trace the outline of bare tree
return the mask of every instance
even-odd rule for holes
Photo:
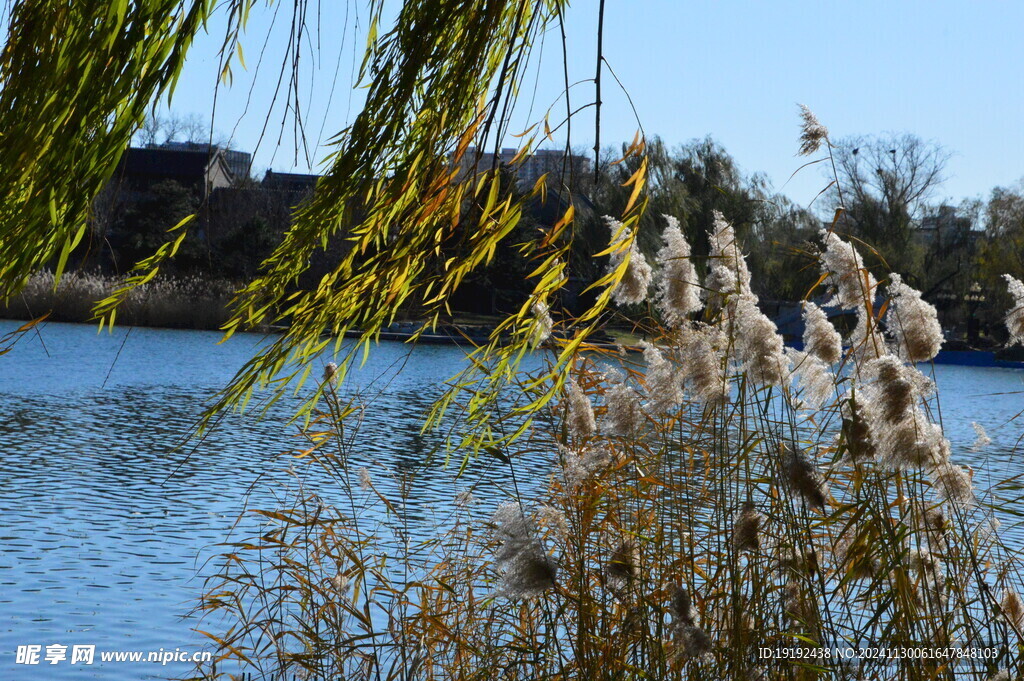
[[[951,155],[937,143],[925,141],[913,134],[891,135],[877,137],[852,137],[838,141],[833,150],[842,198],[837,191],[832,194],[833,208],[844,208],[840,226],[842,230],[852,234],[891,256],[890,265],[899,270],[912,269],[913,254],[910,245],[914,224],[928,212],[928,202],[935,190],[944,180],[943,173]]]
[[[136,134],[136,144],[147,146],[157,144],[163,125],[161,117],[154,115],[146,117],[141,127]]]
[[[179,131],[182,138],[181,141],[195,143],[208,143],[211,136],[210,128],[198,114],[193,113],[183,117],[179,117]]]
[[[210,128],[199,115],[195,113],[184,115],[173,112],[167,115],[154,114],[146,118],[142,126],[136,134],[136,143],[144,146],[177,142],[204,144],[210,141]]]

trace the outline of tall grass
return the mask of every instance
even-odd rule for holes
[[[306,490],[287,508],[259,512],[272,524],[262,536],[231,546],[201,605],[220,633],[212,636],[221,658],[199,674],[211,679],[244,669],[268,679],[1010,679],[1021,675],[1023,611],[1019,552],[1003,543],[992,508],[1019,503],[1015,479],[981,490],[944,433],[937,386],[919,367],[933,359],[943,339],[933,308],[895,274],[880,283],[866,270],[855,246],[831,230],[822,231],[821,278],[833,305],[855,312],[859,323],[844,344],[821,308],[807,301],[803,350],[787,349],[750,289],[750,274],[731,226],[719,215],[709,235],[711,252],[706,279],[698,281],[688,245],[671,217],[654,268],[636,248],[628,251],[630,270],[612,296],[622,305],[646,304],[664,323],[647,326],[643,355],[593,352],[579,356],[559,404],[549,404],[522,447],[548,446],[551,471],[536,498],[519,492],[522,472],[518,451],[491,451],[506,467],[514,495],[481,517],[479,503],[461,494],[454,517],[428,537],[411,537],[407,528],[408,486],[392,498],[380,492],[368,471],[353,470],[363,404],[334,390],[332,365],[325,372],[326,403],[307,430],[303,457],[330,472],[343,502],[334,505]],[[540,389],[525,375],[519,387],[528,398]],[[539,308],[540,335],[553,325],[546,309]],[[614,239],[624,239],[621,225],[610,219]],[[1024,324],[1013,310],[1007,322]]]
[[[229,282],[194,277],[161,277],[131,291],[118,310],[118,321],[125,325],[199,329],[219,329],[229,317],[228,306],[236,287]],[[44,271],[34,274],[18,296],[10,300],[6,306],[0,305],[0,317],[19,319],[32,319],[49,313],[48,320],[81,323],[94,320],[93,309],[97,301],[107,298],[124,284],[122,278],[86,272],[67,272],[55,288],[53,273]]]

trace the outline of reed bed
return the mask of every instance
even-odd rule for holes
[[[847,350],[820,307],[806,303],[804,350],[788,349],[756,304],[738,245],[725,220],[716,221],[709,277],[699,287],[678,227],[669,219],[652,304],[674,323],[651,331],[642,357],[597,354],[581,357],[558,405],[551,405],[531,443],[549,442],[552,467],[545,493],[537,499],[510,498],[482,520],[465,494],[451,523],[428,538],[411,538],[403,528],[404,509],[415,500],[380,494],[369,471],[351,469],[349,460],[358,443],[360,404],[339,398],[329,365],[325,378],[328,400],[309,430],[305,456],[330,471],[347,502],[335,508],[307,491],[291,509],[262,512],[273,526],[257,540],[233,546],[202,607],[232,623],[217,641],[223,659],[204,674],[209,679],[241,661],[267,678],[514,679],[708,678],[985,679],[1020,673],[1023,614],[1018,552],[1002,543],[991,507],[1014,501],[1014,483],[978,491],[942,431],[936,387],[914,362],[931,360],[942,340],[933,309],[895,275],[885,285],[884,315],[870,302],[878,285],[864,269],[852,244],[826,232],[822,264],[837,305],[858,309],[860,323]],[[652,267],[641,266],[625,296],[630,303],[650,284]],[[517,452],[498,452],[515,482]],[[714,311],[700,323],[689,318],[700,308]],[[831,657],[839,649],[858,653],[848,658]]]
[[[805,302],[803,350],[786,348],[773,322],[760,311],[740,245],[730,225],[718,215],[709,235],[711,252],[702,281],[678,222],[667,216],[663,248],[651,264],[635,246],[617,250],[629,269],[611,294],[619,305],[646,305],[661,323],[646,327],[643,354],[580,353],[558,401],[547,405],[525,438],[489,454],[505,464],[512,489],[520,490],[519,448],[547,447],[551,467],[539,495],[517,494],[488,508],[461,492],[454,516],[428,537],[411,537],[407,528],[408,485],[391,498],[377,490],[374,473],[352,466],[365,402],[340,396],[331,364],[322,378],[326,400],[307,430],[302,456],[331,473],[336,489],[303,492],[285,509],[259,511],[269,524],[261,536],[229,546],[201,604],[220,657],[198,677],[219,678],[244,672],[266,679],[1016,679],[1022,674],[1024,612],[1019,552],[1003,542],[993,508],[1015,509],[1021,488],[1015,477],[982,490],[944,433],[938,389],[925,368],[943,343],[934,308],[895,274],[879,282],[865,267],[855,245],[830,229],[821,231],[821,280],[834,305],[857,314],[858,326],[843,340],[820,306]],[[1017,305],[1006,317],[1013,339],[1024,341],[1024,284],[1009,280]],[[806,111],[804,149],[823,144],[823,127]],[[535,309],[538,343],[557,325],[540,305]],[[528,375],[518,386],[527,401],[543,391]],[[633,237],[626,227],[609,218],[613,242]],[[981,427],[976,447],[987,446]]]
[[[132,290],[118,308],[117,318],[120,323],[131,326],[142,326],[197,329],[219,329],[229,317],[228,307],[236,287],[230,282],[204,279],[199,277],[161,277]],[[74,271],[65,273],[55,288],[53,273],[44,271],[33,275],[19,295],[0,307],[0,318],[31,319],[47,314],[50,321],[81,323],[94,321],[93,309],[98,301],[107,298],[124,285],[124,278],[93,273]]]

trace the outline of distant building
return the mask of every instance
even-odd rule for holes
[[[944,205],[939,207],[937,213],[922,219],[915,233],[916,238],[931,249],[936,250],[946,250],[970,246],[983,233],[972,229],[972,222],[970,218],[960,215],[955,207]]]
[[[144,192],[157,183],[172,180],[194,192],[201,200],[205,200],[217,189],[231,186],[234,178],[222,151],[218,148],[198,150],[159,147],[155,148],[129,148],[122,157],[114,177],[114,182],[125,191],[133,193]]]
[[[231,173],[233,183],[237,183],[249,178],[252,164],[252,153],[231,149],[217,145],[213,145],[197,142],[166,142],[160,145],[146,145],[150,149],[159,149],[183,151],[218,152],[223,156],[225,162]]]
[[[590,163],[588,158],[571,154],[567,157],[564,150],[538,150],[531,154],[521,157],[513,167],[512,162],[520,151],[514,148],[503,148],[496,154],[492,152],[479,152],[475,147],[469,147],[460,161],[460,178],[473,171],[482,172],[497,166],[510,166],[516,176],[517,185],[522,189],[532,188],[541,177],[547,175],[550,181],[561,177],[564,169],[566,175],[565,182],[569,183],[590,171]]]
[[[306,194],[311,194],[315,188],[320,176],[308,174],[286,173],[275,172],[268,169],[262,181],[263,188],[271,190],[292,192]]]
[[[524,186],[533,186],[540,177],[546,174],[550,177],[560,177],[564,170],[569,177],[577,178],[591,171],[590,160],[586,157],[571,154],[567,157],[564,150],[537,150],[536,152],[525,157],[517,168],[516,173],[520,184]]]

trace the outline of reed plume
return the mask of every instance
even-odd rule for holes
[[[672,658],[676,663],[690,659],[698,659],[706,655],[711,651],[712,643],[710,636],[696,623],[697,614],[693,606],[689,591],[683,587],[677,586],[674,590],[670,604],[670,611],[674,620],[670,631],[672,639]]]
[[[567,426],[571,435],[578,439],[584,439],[594,434],[597,428],[595,414],[590,400],[575,380],[571,379],[565,383],[565,390],[568,406]]]
[[[792,492],[800,496],[805,502],[809,508],[821,510],[825,508],[828,489],[825,481],[814,462],[802,449],[784,442],[781,446],[782,457],[781,464],[784,481]]]
[[[736,549],[741,552],[757,552],[761,546],[761,529],[766,517],[756,509],[756,505],[751,501],[745,501],[735,523],[733,536]]]
[[[782,336],[778,334],[776,325],[757,307],[756,298],[742,294],[734,300],[735,336],[736,353],[742,371],[748,374],[753,381],[762,385],[779,386],[783,385],[789,377],[789,362],[786,356]]]
[[[888,348],[884,337],[880,330],[876,320],[870,315],[864,307],[858,307],[856,311],[857,323],[849,338],[852,354],[858,365],[863,365],[888,354]]]
[[[851,310],[871,303],[874,299],[877,282],[866,268],[860,255],[854,246],[831,231],[822,229],[821,235],[825,248],[821,255],[822,273],[826,275],[826,284],[834,290],[834,296],[828,305],[837,305],[841,308]]]
[[[621,542],[612,554],[606,566],[606,573],[611,584],[616,587],[621,588],[632,582],[637,575],[639,563],[639,550],[635,540],[627,539]]]
[[[620,306],[641,303],[646,300],[653,273],[652,269],[638,247],[635,233],[631,235],[618,220],[605,215],[606,223],[611,231],[612,238],[611,245],[617,248],[611,253],[608,268],[608,272],[614,272],[628,259],[624,273],[612,291],[612,300]],[[621,244],[627,240],[631,241],[628,248],[622,248]]]
[[[709,230],[710,255],[709,262],[709,271],[705,281],[705,286],[713,309],[721,309],[727,299],[733,296],[753,295],[750,288],[751,276],[732,226],[719,211],[713,211],[713,223]]]
[[[613,458],[605,444],[587,446],[580,453],[560,445],[560,452],[562,472],[568,488],[574,488],[591,478],[609,465]]]
[[[729,386],[724,370],[724,353],[728,340],[720,327],[700,324],[693,327],[685,327],[677,334],[677,345],[681,358],[680,369],[686,390],[701,403],[710,406],[725,403],[729,396]]]
[[[841,403],[842,422],[841,433],[846,446],[846,453],[849,460],[854,463],[871,460],[875,460],[878,456],[878,449],[876,443],[876,437],[873,433],[872,425],[876,420],[874,414],[875,408],[869,403],[857,399],[854,393]]]
[[[802,122],[801,126],[800,143],[798,154],[802,156],[810,155],[819,150],[823,142],[827,143],[829,134],[827,128],[822,124],[811,110],[806,105],[800,104],[801,116]]]
[[[500,545],[495,555],[495,562],[501,573],[501,582],[497,594],[508,598],[529,600],[542,596],[544,592],[556,586],[557,564],[544,548],[536,523],[525,511],[520,503],[506,502],[495,511],[491,522],[495,526]]]
[[[622,378],[608,389],[606,395],[606,410],[602,423],[602,428],[605,433],[615,436],[629,436],[637,434],[640,430],[644,421],[644,417],[639,394]]]
[[[802,307],[802,314],[805,327],[803,334],[804,351],[816,357],[826,364],[834,364],[842,358],[842,340],[840,334],[829,321],[824,311],[813,302],[805,301]]]
[[[691,258],[691,248],[680,229],[678,220],[672,216],[664,215],[668,225],[662,233],[663,247],[659,250],[656,261],[659,267],[657,286],[657,307],[668,326],[677,328],[686,322],[692,314],[699,311],[702,307],[701,290],[696,270]]]
[[[1006,326],[1009,333],[1009,345],[1019,344],[1024,345],[1024,283],[1008,274],[1003,274],[1008,286],[1008,291],[1012,299],[1012,307],[1006,316]]]
[[[788,363],[792,366],[800,391],[800,408],[818,409],[826,403],[835,393],[835,378],[828,365],[815,355],[786,347],[785,352]]]
[[[976,434],[976,438],[972,446],[972,451],[978,451],[988,446],[992,441],[983,426],[977,422],[972,422],[972,427]]]
[[[648,404],[652,410],[663,413],[671,410],[682,404],[684,398],[683,389],[683,373],[677,370],[673,363],[666,359],[663,353],[654,345],[645,341],[641,345],[646,366],[644,381],[648,398]]]
[[[960,507],[966,507],[972,505],[975,499],[971,475],[961,467],[947,461],[934,467],[930,472],[931,480],[939,499]]]
[[[894,337],[897,350],[903,359],[910,362],[926,362],[932,360],[938,353],[943,342],[943,335],[935,306],[922,300],[920,292],[906,285],[899,274],[892,273],[888,289],[890,303],[886,316],[886,324],[889,331]]]
[[[1005,588],[1000,601],[1000,611],[1007,621],[1014,627],[1018,629],[1024,628],[1024,602],[1014,588]]]
[[[531,309],[534,316],[534,322],[532,344],[535,347],[540,345],[550,338],[553,327],[553,321],[550,315],[548,306],[543,302],[538,300],[533,302]]]

